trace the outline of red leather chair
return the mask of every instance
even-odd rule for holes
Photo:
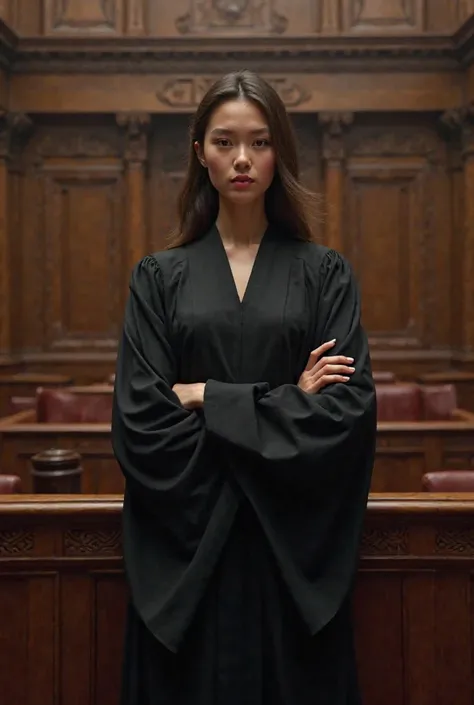
[[[466,470],[440,470],[430,472],[423,475],[422,480],[422,486],[424,491],[429,492],[450,493],[448,492],[474,492],[474,471]]]
[[[21,481],[20,477],[11,475],[4,475],[0,474],[0,495],[5,494],[16,494],[21,492]]]
[[[423,411],[423,419],[431,421],[443,421],[453,419],[453,413],[457,407],[457,400],[456,389],[453,384],[441,384],[439,385],[420,385],[420,389]]]
[[[377,406],[378,409],[377,414],[379,421],[406,421],[410,422],[419,421],[422,417],[422,404],[420,390],[418,385],[410,383],[396,383],[394,384],[384,384],[376,386]]]
[[[88,394],[78,394],[62,389],[38,389],[37,396],[37,422],[42,423],[111,423],[113,395],[109,393],[103,394],[92,393]]]

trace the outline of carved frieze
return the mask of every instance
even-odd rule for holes
[[[119,144],[118,135],[114,131],[109,129],[100,131],[96,128],[64,128],[46,131],[39,135],[35,147],[36,154],[40,157],[63,157],[76,158],[117,156],[119,152]]]
[[[90,0],[86,2],[82,0],[44,0],[44,24],[47,34],[54,34],[66,32],[70,33],[99,32],[104,33],[115,32],[119,29],[122,4],[120,0]]]
[[[474,555],[474,529],[469,529],[467,528],[463,530],[445,530],[437,532],[435,543],[435,549],[437,554]]]
[[[362,556],[378,555],[382,556],[387,555],[406,555],[408,552],[408,532],[404,529],[397,529],[373,528],[366,530],[363,534],[361,544],[361,552]]]
[[[377,133],[366,135],[361,135],[360,139],[352,147],[351,154],[355,156],[383,156],[383,157],[407,155],[407,156],[428,155],[435,149],[436,145],[432,135],[425,132],[418,132],[411,128],[405,131],[378,131]]]
[[[164,104],[175,108],[186,109],[191,109],[197,107],[205,93],[217,78],[203,77],[179,77],[171,80],[165,83],[162,90],[157,92],[157,98]],[[289,78],[283,77],[266,77],[266,80],[271,84],[287,107],[296,107],[306,102],[310,99],[310,95],[308,91]]]
[[[188,34],[204,32],[217,32],[242,30],[246,32],[267,32],[279,34],[285,32],[288,22],[287,18],[276,10],[275,0],[190,0],[190,7],[185,14],[178,17],[175,22],[176,27],[181,34]]]
[[[32,532],[18,531],[0,531],[0,556],[9,557],[19,557],[31,554],[34,547],[34,536]]]
[[[89,557],[100,556],[120,556],[122,550],[120,530],[100,531],[91,531],[87,529],[71,529],[65,532],[63,547],[64,555],[71,556],[85,556]]]

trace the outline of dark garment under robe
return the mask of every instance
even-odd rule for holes
[[[360,325],[360,295],[347,261],[338,254],[320,245],[293,240],[269,225],[260,246],[242,304],[239,299],[225,250],[216,227],[198,241],[144,258],[133,271],[117,365],[112,434],[115,453],[126,479],[123,521],[125,563],[132,596],[126,637],[122,705],[357,705],[359,701],[351,632],[350,599],[374,457],[376,410],[367,339]],[[334,384],[311,396],[296,386],[311,350],[334,337],[337,345],[329,353],[353,356],[356,370],[348,383]],[[207,382],[203,410],[185,411],[171,388],[175,383]]]

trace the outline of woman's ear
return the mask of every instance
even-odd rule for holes
[[[203,151],[199,142],[195,141],[193,146],[199,161],[204,168],[207,166],[205,160],[204,161]]]

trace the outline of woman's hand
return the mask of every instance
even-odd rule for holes
[[[202,407],[204,402],[204,395],[205,383],[200,383],[186,384],[176,383],[172,389],[178,397],[183,407],[189,410]]]
[[[325,343],[311,352],[306,367],[299,380],[298,385],[302,390],[310,394],[315,394],[327,385],[337,382],[348,382],[355,369],[349,365],[354,362],[353,358],[343,356],[321,357],[326,352],[335,345],[336,340],[332,340]]]

